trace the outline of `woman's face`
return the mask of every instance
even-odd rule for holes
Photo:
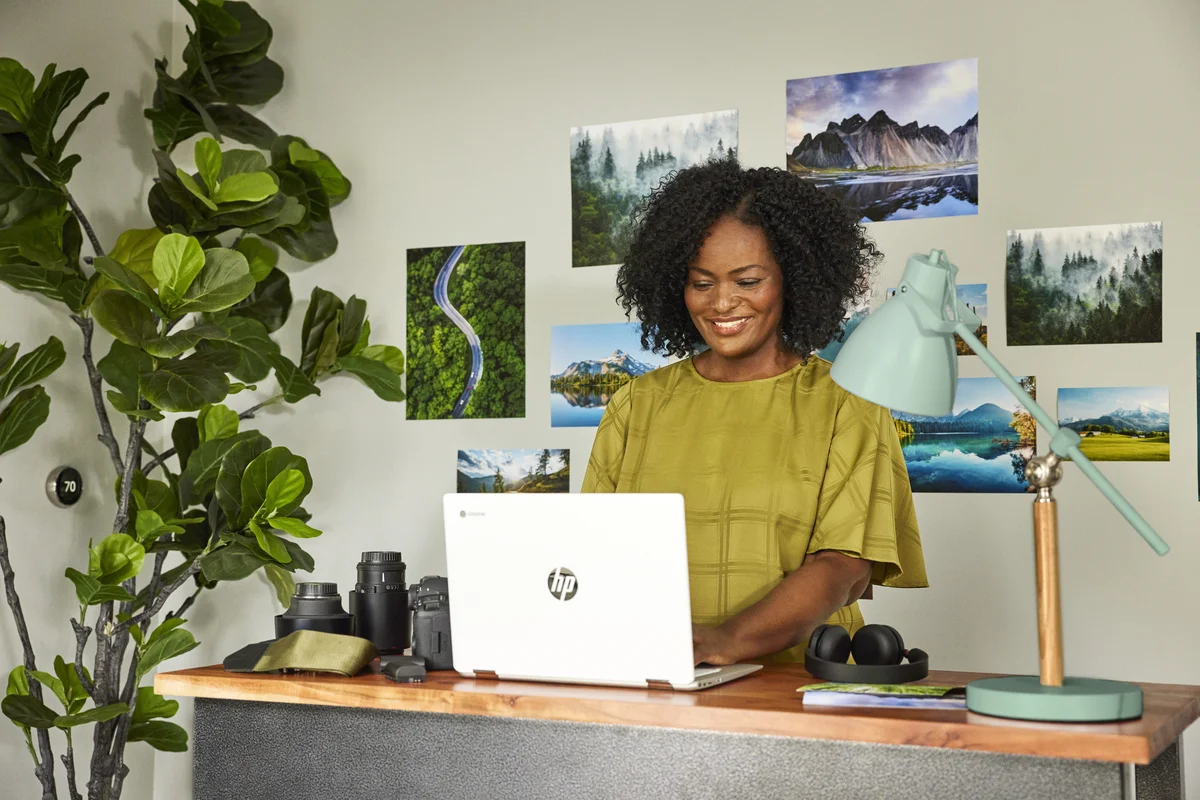
[[[697,329],[714,354],[726,358],[742,358],[766,350],[775,351],[782,336],[779,331],[782,314],[784,290],[782,271],[773,256],[763,229],[723,216],[711,227],[695,261],[690,267],[684,294],[685,304]]]

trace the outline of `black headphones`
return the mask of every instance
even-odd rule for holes
[[[894,628],[880,624],[869,624],[858,630],[852,638],[845,628],[838,625],[822,624],[812,633],[805,654],[805,668],[812,675],[830,682],[846,683],[897,684],[924,679],[928,674],[928,654],[919,649],[905,650],[902,638]],[[848,664],[847,660],[852,653],[856,664]]]

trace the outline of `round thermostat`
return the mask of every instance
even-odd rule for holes
[[[83,484],[82,477],[79,471],[72,467],[66,466],[61,466],[52,470],[47,480],[46,488],[48,497],[53,504],[61,508],[71,507],[81,499],[83,492]]]

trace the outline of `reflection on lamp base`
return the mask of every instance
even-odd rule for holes
[[[966,686],[966,701],[968,710],[985,715],[1014,719],[1054,722],[1108,722],[1139,718],[1143,712],[1143,696],[1140,688],[1130,683],[1099,679],[1065,677],[1062,686],[1043,686],[1038,676],[1011,676],[976,680]]]

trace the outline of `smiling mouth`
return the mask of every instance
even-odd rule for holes
[[[741,332],[750,323],[750,317],[740,317],[740,318],[717,320],[710,319],[709,324],[716,333],[723,336],[731,336]]]

